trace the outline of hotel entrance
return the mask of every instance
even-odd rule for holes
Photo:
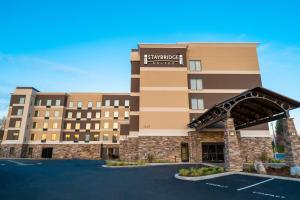
[[[202,158],[203,162],[224,163],[224,143],[202,143]]]
[[[41,157],[44,158],[52,158],[53,148],[42,148],[42,153]]]

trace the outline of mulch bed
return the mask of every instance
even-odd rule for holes
[[[269,175],[282,176],[287,177],[300,178],[299,176],[294,176],[290,175],[290,167],[286,167],[288,166],[277,169],[269,167],[267,168],[266,169],[267,174]]]

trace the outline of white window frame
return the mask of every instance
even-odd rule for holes
[[[52,128],[54,129],[58,129],[58,123],[56,122],[54,122]]]
[[[19,104],[25,104],[25,97],[20,97],[19,102]]]
[[[130,100],[128,99],[126,99],[124,105],[125,107],[129,107],[130,105]]]
[[[67,123],[66,129],[69,130],[71,129],[71,123]]]
[[[95,118],[100,119],[101,115],[101,113],[100,112],[96,112]]]
[[[80,119],[81,117],[81,112],[77,112],[76,115],[76,119]]]
[[[113,125],[113,129],[118,129],[119,128],[118,123],[119,122],[114,122]]]
[[[51,111],[47,110],[45,112],[45,117],[50,117],[50,112]]]
[[[119,116],[119,112],[118,111],[114,111],[114,118],[118,118]]]
[[[78,101],[77,104],[77,108],[82,108],[82,101]]]
[[[19,120],[15,122],[15,128],[20,128],[21,126],[21,120]]]
[[[202,71],[202,65],[201,60],[189,60],[189,71],[192,72],[198,72]]]
[[[129,111],[125,111],[124,114],[124,118],[129,118]]]
[[[59,99],[57,100],[56,100],[55,104],[56,106],[60,106],[61,104],[61,100]]]
[[[49,123],[48,122],[44,122],[43,125],[43,129],[48,129],[49,125]]]
[[[93,102],[92,101],[88,101],[88,108],[92,108],[93,106]]]
[[[193,91],[198,91],[203,89],[203,83],[202,79],[198,78],[194,79],[190,79],[190,89]]]
[[[46,102],[46,106],[51,106],[52,104],[52,100],[50,99],[49,98]]]
[[[68,119],[71,119],[73,114],[73,112],[68,112]]]
[[[71,101],[69,103],[69,108],[73,108],[74,107],[74,103],[75,102]]]
[[[104,122],[103,127],[105,129],[109,129],[109,122]]]
[[[86,130],[90,130],[91,128],[91,123],[86,123]]]
[[[191,101],[191,108],[194,110],[203,110],[204,108],[204,100],[201,98],[192,98]]]
[[[104,113],[104,117],[107,118],[109,118],[109,111],[105,111]]]
[[[59,117],[60,113],[57,109],[55,112],[54,110],[54,117]]]
[[[23,109],[22,108],[18,108],[17,111],[17,116],[22,116],[23,114]]]
[[[119,106],[119,100],[114,100],[114,106],[117,107]]]
[[[96,102],[96,107],[99,108],[101,108],[101,102],[99,101]]]
[[[80,123],[76,123],[75,125],[75,129],[78,130],[80,130]]]
[[[95,130],[100,130],[100,123],[95,123]]]
[[[92,117],[92,112],[87,112],[87,119],[91,119]]]
[[[105,106],[108,106],[106,107],[110,106],[110,100],[105,100]]]

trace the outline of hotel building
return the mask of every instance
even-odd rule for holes
[[[43,93],[33,88],[19,87],[12,94],[4,136],[1,148],[2,156],[28,157],[77,158],[118,158],[129,161],[147,159],[151,156],[155,159],[179,162],[224,162],[224,123],[198,130],[191,124],[205,113],[209,109],[221,102],[243,93],[253,88],[262,86],[257,54],[257,43],[178,43],[174,44],[139,44],[137,49],[131,50],[131,93],[117,94],[95,93]],[[243,161],[251,162],[264,154],[272,158],[272,141],[267,123],[237,130],[238,140]],[[245,107],[235,114],[242,117],[247,114]],[[250,107],[247,112],[251,113]]]

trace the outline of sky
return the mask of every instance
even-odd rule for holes
[[[258,53],[263,86],[267,88],[300,101],[300,6],[300,1],[259,0],[243,1],[236,0],[192,1],[188,0],[182,1],[159,1],[155,0],[147,1],[108,1],[78,0],[74,1],[58,0],[0,0],[0,68],[1,72],[0,85],[0,117],[7,115],[10,94],[18,86],[33,86],[41,91],[58,92],[73,92],[77,91],[86,92],[129,92],[130,84],[130,50],[137,47],[137,43],[211,42],[259,42]],[[300,131],[300,108],[291,112],[291,116],[295,118],[298,131]]]

